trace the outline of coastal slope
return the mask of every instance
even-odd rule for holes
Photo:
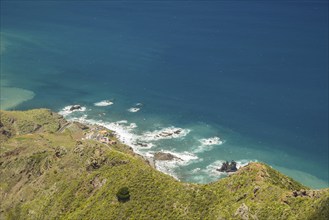
[[[102,127],[66,121],[63,117],[46,109],[37,109],[26,111],[1,111],[0,135],[1,141],[0,166],[0,219],[185,219],[327,219],[329,215],[329,189],[313,190],[306,187],[262,163],[251,163],[225,178],[209,184],[196,184],[179,182],[170,176],[158,171],[139,155],[134,153],[129,146],[120,143],[112,132]],[[129,200],[119,201],[116,194],[123,187],[127,187],[129,191]]]

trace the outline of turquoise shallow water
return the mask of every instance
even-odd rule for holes
[[[251,161],[263,161],[310,186],[319,188],[328,186],[328,36],[328,2],[305,3],[261,2],[257,1],[246,4],[242,2],[160,2],[135,4],[130,2],[54,2],[37,2],[3,2],[1,9],[1,81],[7,80],[6,87],[17,87],[34,93],[33,99],[12,107],[12,109],[25,109],[46,107],[59,112],[67,105],[78,104],[86,107],[86,111],[73,113],[68,116],[91,122],[98,122],[115,129],[128,141],[145,140],[154,145],[148,149],[135,148],[143,154],[163,150],[172,152],[183,158],[183,162],[158,164],[160,169],[184,181],[207,183],[223,176],[215,170],[223,160],[237,160],[241,165]],[[170,139],[153,140],[156,132],[167,128],[181,128],[186,134]],[[102,107],[93,104],[106,99],[113,100],[113,105]],[[220,137],[221,144],[206,144],[201,141],[216,137]],[[133,113],[127,110],[132,107],[136,107],[136,103],[143,103],[140,111]],[[118,125],[112,122],[127,120]]]

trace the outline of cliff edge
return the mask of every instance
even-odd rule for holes
[[[329,189],[313,190],[308,188],[262,163],[251,163],[230,176],[208,184],[193,184],[180,182],[171,177],[152,168],[145,160],[135,153],[127,146],[119,142],[110,130],[100,127],[65,121],[63,117],[46,109],[39,109],[27,111],[0,111],[0,136],[1,140],[0,165],[0,219],[185,219],[329,219]],[[124,188],[127,196],[129,189],[129,199],[123,201],[118,198],[118,192]]]

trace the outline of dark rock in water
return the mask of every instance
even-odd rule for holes
[[[237,171],[236,162],[232,160],[230,164],[228,161],[224,162],[220,168],[215,170],[218,170],[216,171],[225,172],[233,172]]]
[[[161,137],[159,136],[164,137],[170,137],[174,135],[175,134],[177,135],[181,133],[182,131],[182,129],[176,129],[178,130],[170,131],[164,131],[157,135],[155,136],[157,137]]]
[[[167,132],[164,132],[160,133],[160,136],[165,137],[172,136],[173,134],[174,133]]]
[[[179,129],[173,132],[176,134],[180,134],[182,131],[181,129]]]
[[[144,142],[137,141],[136,144],[137,145],[143,147],[148,147],[148,144]]]
[[[222,172],[226,172],[227,168],[228,170],[228,166],[229,164],[228,161],[224,162],[220,168],[215,170]]]
[[[181,160],[181,159],[169,153],[160,152],[156,152],[154,155],[154,159],[157,160],[172,160],[177,159]]]
[[[237,166],[236,168],[237,163],[235,161],[231,161],[231,165],[230,163],[229,168],[227,172],[233,172],[237,171]]]
[[[79,105],[74,105],[70,107],[70,111],[79,110],[81,109],[81,106]]]

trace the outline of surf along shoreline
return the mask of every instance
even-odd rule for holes
[[[61,115],[69,122],[78,122],[90,127],[90,131],[86,132],[84,139],[92,139],[110,146],[114,144],[121,144],[127,146],[130,151],[142,158],[152,167],[163,173],[171,176],[180,182],[181,180],[178,175],[173,170],[178,167],[184,166],[197,161],[201,159],[192,152],[174,152],[167,150],[152,151],[151,149],[154,145],[152,141],[185,137],[190,131],[189,129],[178,128],[173,126],[158,130],[145,132],[141,135],[134,134],[132,130],[138,126],[134,123],[129,123],[125,120],[114,122],[107,122],[100,120],[87,119],[87,114],[83,114],[87,109],[86,107],[78,105],[71,105],[63,108],[63,109],[57,113]],[[220,145],[224,142],[218,137],[212,137],[210,138],[206,138],[199,140],[204,147],[212,147],[212,145]],[[222,165],[217,163],[217,167],[210,166],[213,172],[218,174],[218,179],[230,173],[225,172],[221,172],[216,169]],[[83,115],[79,117],[70,117],[73,112],[81,112]],[[244,163],[237,162],[237,169],[238,169],[249,164],[249,162]],[[105,103],[105,101],[95,103],[95,107],[100,103]],[[109,102],[109,106],[113,104],[113,102]],[[223,164],[226,161],[222,161]]]

